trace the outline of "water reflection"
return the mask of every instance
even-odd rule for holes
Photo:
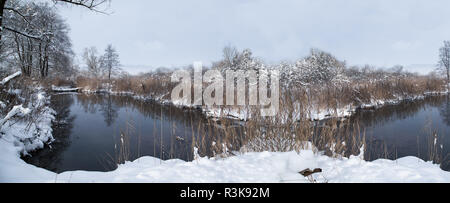
[[[441,111],[441,116],[442,116],[445,123],[449,126],[450,126],[450,95],[448,95],[445,97],[445,101],[441,108],[440,113]]]
[[[59,167],[62,163],[62,155],[64,150],[71,144],[71,140],[69,139],[73,129],[76,116],[71,114],[71,106],[73,105],[74,101],[73,97],[69,96],[65,96],[61,97],[51,97],[52,108],[56,111],[55,119],[52,123],[53,134],[55,141],[51,145],[51,147],[47,147],[37,152],[33,152],[30,156],[23,157],[24,160],[29,163],[35,165],[45,168],[52,171],[58,171]]]
[[[193,147],[204,144],[199,152],[202,156],[212,156],[213,152],[206,149],[206,143],[212,143],[209,137],[214,137],[218,132],[208,132],[204,129],[211,127],[206,119],[199,111],[185,110],[168,105],[160,105],[156,103],[140,101],[127,96],[121,96],[93,94],[61,94],[52,96],[52,106],[57,112],[57,117],[53,126],[56,141],[44,149],[34,153],[29,157],[24,158],[27,162],[53,171],[60,172],[73,170],[109,171],[115,169],[117,163],[121,163],[125,160],[134,160],[142,156],[152,156],[164,159],[172,159],[176,158],[189,161],[193,159]],[[121,147],[126,145],[126,148]]]
[[[445,138],[450,134],[450,101],[448,96],[432,96],[422,100],[408,101],[403,102],[397,105],[389,105],[373,110],[359,110],[355,116],[351,118],[352,122],[360,121],[358,122],[365,131],[366,141],[366,148],[365,159],[371,161],[381,158],[396,159],[407,156],[416,156],[424,160],[433,161],[440,164],[443,169],[450,170],[449,161],[450,163],[449,154],[450,140]]]
[[[52,106],[57,112],[56,120],[53,125],[55,141],[51,146],[32,154],[33,157],[23,158],[29,163],[57,172],[77,170],[106,171],[114,170],[117,164],[125,159],[134,160],[142,156],[151,156],[163,159],[181,159],[189,161],[193,159],[193,148],[197,147],[201,156],[212,156],[224,151],[223,143],[227,143],[227,150],[239,150],[246,140],[241,138],[243,128],[231,121],[225,120],[218,122],[214,122],[205,118],[200,111],[186,110],[172,106],[140,101],[128,96],[119,96],[104,94],[61,94],[52,96]],[[359,150],[355,142],[361,142],[362,138],[356,139],[352,135],[355,131],[364,136],[366,145],[365,159],[370,161],[381,158],[395,159],[406,156],[416,156],[425,160],[432,160],[441,164],[443,169],[450,170],[450,159],[449,155],[450,139],[445,139],[450,133],[450,98],[446,96],[437,96],[414,101],[404,102],[398,105],[388,105],[381,108],[369,110],[360,110],[348,120],[340,125],[338,132],[343,135],[338,140],[349,146],[347,151],[342,152],[346,157]],[[322,142],[321,131],[326,128],[318,127],[312,142]],[[222,128],[233,129],[224,134]],[[122,148],[124,141],[128,148]]]

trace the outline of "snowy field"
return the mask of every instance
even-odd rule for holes
[[[11,148],[3,148],[8,144],[0,140],[0,151],[1,155],[0,160],[0,182],[43,182],[47,183],[106,182],[140,182],[159,183],[163,182],[176,183],[182,182],[219,183],[241,183],[246,182],[269,183],[307,183],[312,182],[298,173],[298,172],[307,168],[323,168],[323,173],[313,175],[315,180],[320,183],[325,183],[394,182],[450,182],[450,173],[443,171],[437,166],[414,157],[407,157],[395,161],[385,160],[379,160],[372,162],[367,162],[356,156],[350,158],[336,159],[321,155],[314,154],[312,150],[306,150],[299,153],[295,152],[279,153],[264,152],[258,153],[250,153],[223,159],[216,159],[202,158],[189,162],[178,160],[161,161],[160,159],[149,157],[143,157],[133,162],[129,162],[120,166],[117,170],[110,172],[97,172],[75,171],[58,174],[27,164],[19,158],[17,153]]]

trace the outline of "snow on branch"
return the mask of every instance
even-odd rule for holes
[[[0,131],[1,129],[5,123],[13,117],[16,116],[24,116],[31,112],[31,110],[27,108],[23,108],[23,106],[21,105],[16,105],[18,106],[14,106],[12,110],[2,119],[0,119]]]
[[[12,11],[13,12],[20,16],[25,22],[31,25],[31,24],[27,18],[28,17],[26,17],[18,10],[14,8],[9,7],[5,7],[4,10]]]
[[[2,86],[6,84],[11,80],[21,75],[23,73],[20,71],[17,72],[3,79],[0,83],[1,87]]]
[[[52,33],[48,32],[44,32],[40,31],[41,33],[39,36],[35,35],[33,35],[23,32],[17,30],[10,27],[5,27],[6,30],[22,35],[26,37],[38,40],[42,40],[40,39],[44,36],[50,35],[54,35]],[[13,12],[21,17],[27,24],[27,25],[31,26],[32,29],[35,30],[39,31],[40,29],[38,28],[30,22],[24,14],[23,14],[17,9],[9,7],[5,7],[4,10],[7,10]]]
[[[27,33],[16,30],[12,28],[6,27],[5,25],[4,29],[11,32],[24,36],[30,38],[37,40],[41,40],[41,36],[32,35]]]

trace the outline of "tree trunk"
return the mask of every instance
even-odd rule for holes
[[[33,53],[34,49],[33,47],[33,43],[31,39],[27,39],[27,49],[26,51],[24,50],[26,56],[27,56],[26,60],[27,67],[27,71],[26,75],[29,76],[31,76],[33,65]]]
[[[447,69],[447,91],[450,91],[450,67],[445,68]]]
[[[44,67],[43,66],[44,70],[44,74],[43,76],[44,78],[47,77],[48,73],[49,60],[48,51],[48,44],[46,44],[44,50],[44,65],[43,63]]]
[[[49,60],[47,55],[45,61],[45,66],[44,77],[47,77],[48,76],[49,64]]]
[[[7,0],[0,0],[0,43],[2,39],[2,38],[3,26],[2,28],[3,24],[3,11]]]
[[[38,66],[41,74],[41,78],[43,75],[43,60],[42,47],[42,43],[39,43],[38,50],[39,48],[39,62]]]

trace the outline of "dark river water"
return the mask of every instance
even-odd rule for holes
[[[415,156],[428,161],[434,161],[441,164],[441,168],[450,172],[450,96],[432,96],[422,100],[406,101],[396,105],[389,105],[373,110],[361,110],[352,118],[358,120],[366,135],[367,150],[365,156],[365,160],[374,160],[380,158],[396,159],[407,156]]]
[[[196,126],[199,122],[203,123],[205,119],[200,112],[186,111],[172,106],[141,102],[127,96],[71,94],[52,95],[52,106],[57,112],[56,121],[53,125],[55,142],[51,146],[33,153],[31,157],[24,157],[25,161],[38,166],[57,172],[76,170],[99,171],[109,171],[116,168],[115,163],[121,158],[127,157],[128,160],[134,160],[142,156],[152,156],[164,159],[171,159],[176,158],[186,160],[192,160],[192,126]]]
[[[53,126],[55,141],[51,146],[33,153],[31,157],[22,157],[26,162],[57,172],[77,170],[98,171],[110,171],[116,169],[116,163],[124,160],[134,160],[142,156],[152,156],[164,159],[174,159],[193,160],[193,140],[196,136],[198,126],[206,124],[207,120],[200,112],[164,105],[139,101],[127,96],[72,94],[59,94],[52,96],[52,104],[57,113],[57,117]],[[440,163],[443,169],[450,171],[450,159],[448,150],[450,146],[450,98],[446,96],[435,96],[421,100],[406,102],[396,105],[390,105],[374,110],[360,110],[350,120],[358,123],[365,133],[366,143],[365,160],[372,160],[380,158],[396,159],[407,156],[416,156],[426,160],[433,160]],[[207,140],[201,142],[212,142]]]

